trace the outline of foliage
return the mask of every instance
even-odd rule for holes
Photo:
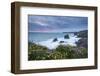
[[[34,43],[29,42],[28,45],[29,54],[31,51],[47,51],[48,49],[48,48],[44,46],[38,45]]]
[[[56,51],[61,53],[63,58],[72,58],[73,56],[72,57],[73,53],[72,48],[70,45],[64,46],[66,45],[59,45],[56,49]]]
[[[88,48],[88,42],[87,44],[88,40],[88,31],[87,30],[76,32],[75,31],[74,35],[78,35],[76,36],[80,38],[76,43],[77,46],[65,45],[60,45],[55,49],[53,49],[51,50],[44,46],[41,46],[41,45],[30,42],[28,44],[28,60],[48,60],[63,59],[70,59],[83,58],[87,58],[88,56],[88,51],[87,46]],[[65,39],[69,39],[69,35],[67,33],[64,37]],[[55,37],[53,41],[54,42],[58,41],[57,37],[56,39]],[[64,43],[64,41],[60,41],[59,43]]]
[[[74,47],[73,50],[74,54],[73,52],[73,58],[87,58],[88,56],[88,52],[86,48],[82,48]]]
[[[83,48],[75,47],[68,45],[59,45],[56,49],[50,50],[47,48],[43,46],[32,43],[29,43],[29,47],[28,51],[29,49],[28,54],[28,59],[31,60],[50,60],[54,59],[52,60],[59,59],[71,59],[74,58],[72,59],[77,58],[86,58],[87,56],[87,49]]]
[[[31,60],[40,60],[45,59],[45,56],[46,58],[48,48],[44,46],[38,45],[34,43],[29,42],[28,45],[28,59]]]

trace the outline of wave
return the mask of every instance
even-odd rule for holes
[[[62,45],[67,45],[76,46],[76,45],[75,41],[76,43],[80,38],[75,37],[77,36],[73,36],[68,39],[62,38],[57,38],[57,41],[53,42],[54,39],[49,39],[45,41],[44,41],[39,42],[35,43],[43,46],[45,46],[50,49],[55,49],[57,46]]]

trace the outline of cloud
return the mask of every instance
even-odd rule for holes
[[[73,31],[72,29],[76,30],[75,29],[77,30],[82,29],[87,29],[88,19],[87,17],[81,17],[67,16],[41,16],[37,15],[39,16],[33,15],[29,15],[28,18],[29,27],[29,31],[36,31],[40,30],[47,31],[70,31],[68,30]]]
[[[30,23],[37,24],[41,26],[48,26],[48,23],[47,23],[45,18],[37,16],[33,17],[35,16],[29,16],[28,19],[29,24]]]
[[[48,25],[45,21],[44,23],[41,19],[41,21],[35,21],[33,22],[41,26],[48,26]]]

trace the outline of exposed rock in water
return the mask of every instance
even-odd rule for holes
[[[69,35],[67,33],[64,37],[65,39],[69,39]]]
[[[59,43],[64,43],[64,41],[60,41]]]
[[[54,42],[58,41],[58,39],[56,38],[54,38],[53,41]]]

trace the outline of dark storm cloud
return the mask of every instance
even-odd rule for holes
[[[28,17],[28,23],[29,31],[41,31],[39,32],[44,31],[48,31],[49,33],[49,31],[53,32],[51,31],[56,32],[68,32],[71,31],[69,32],[74,31],[78,31],[84,29],[82,30],[87,29],[88,22],[88,18],[86,17],[82,17],[68,16],[41,16],[31,15],[29,16]]]

